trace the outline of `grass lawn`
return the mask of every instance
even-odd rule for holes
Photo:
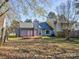
[[[17,40],[13,39],[15,40],[10,39],[12,40],[8,39],[10,40],[4,44],[4,45],[0,47],[0,58],[2,56],[7,59],[10,59],[8,58],[13,59],[51,59],[55,56],[61,56],[62,57],[66,55],[68,56],[72,55],[70,56],[75,57],[73,56],[78,54],[79,56],[79,39],[77,38],[72,39],[72,41],[67,41],[63,39],[65,38],[54,38],[42,37],[44,38],[34,39],[24,39],[18,40],[20,39]],[[62,59],[66,59],[64,58],[59,58]],[[75,53],[77,54],[72,54]]]
[[[17,37],[11,38],[9,36],[8,40],[13,41],[17,41],[23,39],[21,37]]]

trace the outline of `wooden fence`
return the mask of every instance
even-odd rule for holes
[[[72,31],[70,35],[72,36],[70,37],[79,37],[79,30],[77,31]]]

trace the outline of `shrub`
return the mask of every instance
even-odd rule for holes
[[[51,37],[47,36],[43,36],[40,38],[45,39],[51,39]]]
[[[57,37],[62,37],[62,32],[58,31],[60,32],[57,32]]]
[[[14,33],[10,33],[9,36],[9,38],[16,38],[16,34]]]

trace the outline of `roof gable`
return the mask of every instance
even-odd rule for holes
[[[41,22],[43,23],[39,23],[39,28],[42,29],[54,29],[50,27],[46,22]]]

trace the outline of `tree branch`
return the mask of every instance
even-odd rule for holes
[[[9,1],[10,0],[6,0],[0,5],[0,9],[1,9],[3,5]]]
[[[6,11],[0,14],[0,17],[6,13],[9,9],[6,10]]]

